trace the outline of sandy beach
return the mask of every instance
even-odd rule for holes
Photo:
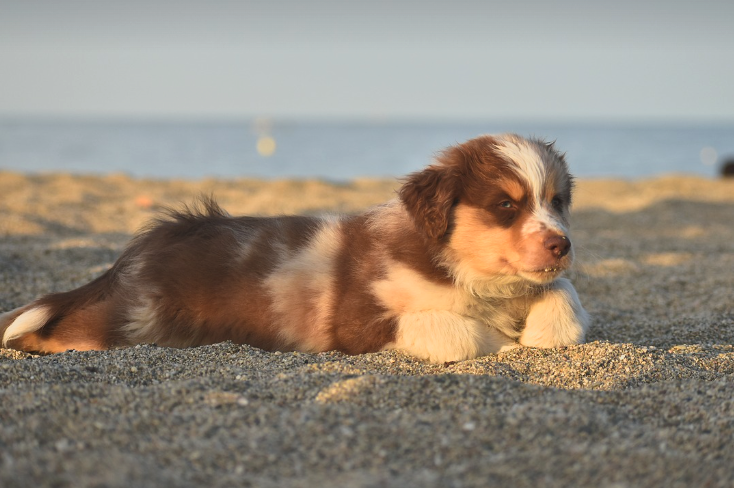
[[[486,487],[645,487],[734,486],[734,182],[670,175],[650,180],[578,180],[572,222],[577,261],[569,275],[593,320],[586,345],[551,350],[523,349],[447,365],[430,365],[396,352],[363,355],[274,353],[228,343],[182,350],[147,345],[105,352],[72,352],[42,357],[0,349],[0,487],[233,487]],[[99,177],[56,174],[29,176],[0,171],[0,311],[10,310],[46,293],[67,290],[91,280],[112,264],[132,235],[163,206],[176,205],[210,193],[232,214],[352,212],[391,199],[398,182],[362,180],[340,185],[314,181],[142,181],[122,175]]]

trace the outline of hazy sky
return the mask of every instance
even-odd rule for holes
[[[194,117],[276,116],[283,117],[549,119],[734,120],[734,1],[693,0],[541,1],[360,1],[93,0],[0,0],[0,115],[44,115]]]

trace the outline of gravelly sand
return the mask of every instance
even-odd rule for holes
[[[41,358],[0,349],[0,486],[215,486],[360,486],[364,487],[557,486],[732,486],[734,482],[734,214],[734,183],[681,177],[639,181],[580,181],[573,215],[578,264],[571,274],[582,300],[594,317],[588,344],[555,350],[521,350],[449,365],[429,365],[394,352],[351,357],[336,354],[267,353],[247,346],[224,344],[178,351],[149,345],[107,352],[70,352]],[[202,182],[133,180],[121,175],[102,178],[49,175],[30,177],[0,172],[0,310],[12,309],[43,293],[70,289],[97,275],[113,262],[132,233],[161,206],[189,200],[201,192],[214,194],[231,213],[351,211],[391,198],[395,182],[360,181],[345,185],[308,182],[206,181]]]

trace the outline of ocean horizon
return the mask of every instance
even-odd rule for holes
[[[100,174],[123,173],[140,178],[172,178],[187,179],[248,177],[270,179],[281,178],[318,179],[344,181],[364,177],[397,177],[420,169],[444,148],[482,134],[512,132],[556,142],[559,149],[565,153],[573,174],[582,178],[637,178],[677,173],[714,177],[723,161],[734,159],[734,123],[668,123],[602,122],[579,123],[522,122],[352,121],[299,121],[260,119],[217,121],[123,120],[90,120],[28,118],[0,118],[0,169],[28,173],[65,172],[76,174]]]

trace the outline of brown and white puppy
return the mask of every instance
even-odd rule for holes
[[[72,291],[48,295],[0,317],[0,332],[5,347],[46,353],[113,348],[148,342],[173,347],[187,347],[229,340],[271,350],[314,352],[336,350],[351,354],[397,349],[434,362],[463,360],[520,346],[555,347],[583,342],[588,318],[570,281],[559,276],[572,264],[573,250],[567,227],[573,183],[563,156],[550,144],[509,134],[479,137],[445,150],[432,165],[408,177],[396,199],[358,215],[320,218],[292,216],[267,218],[229,216],[212,201],[204,199],[197,208],[170,213],[136,236],[111,269],[90,283]]]

